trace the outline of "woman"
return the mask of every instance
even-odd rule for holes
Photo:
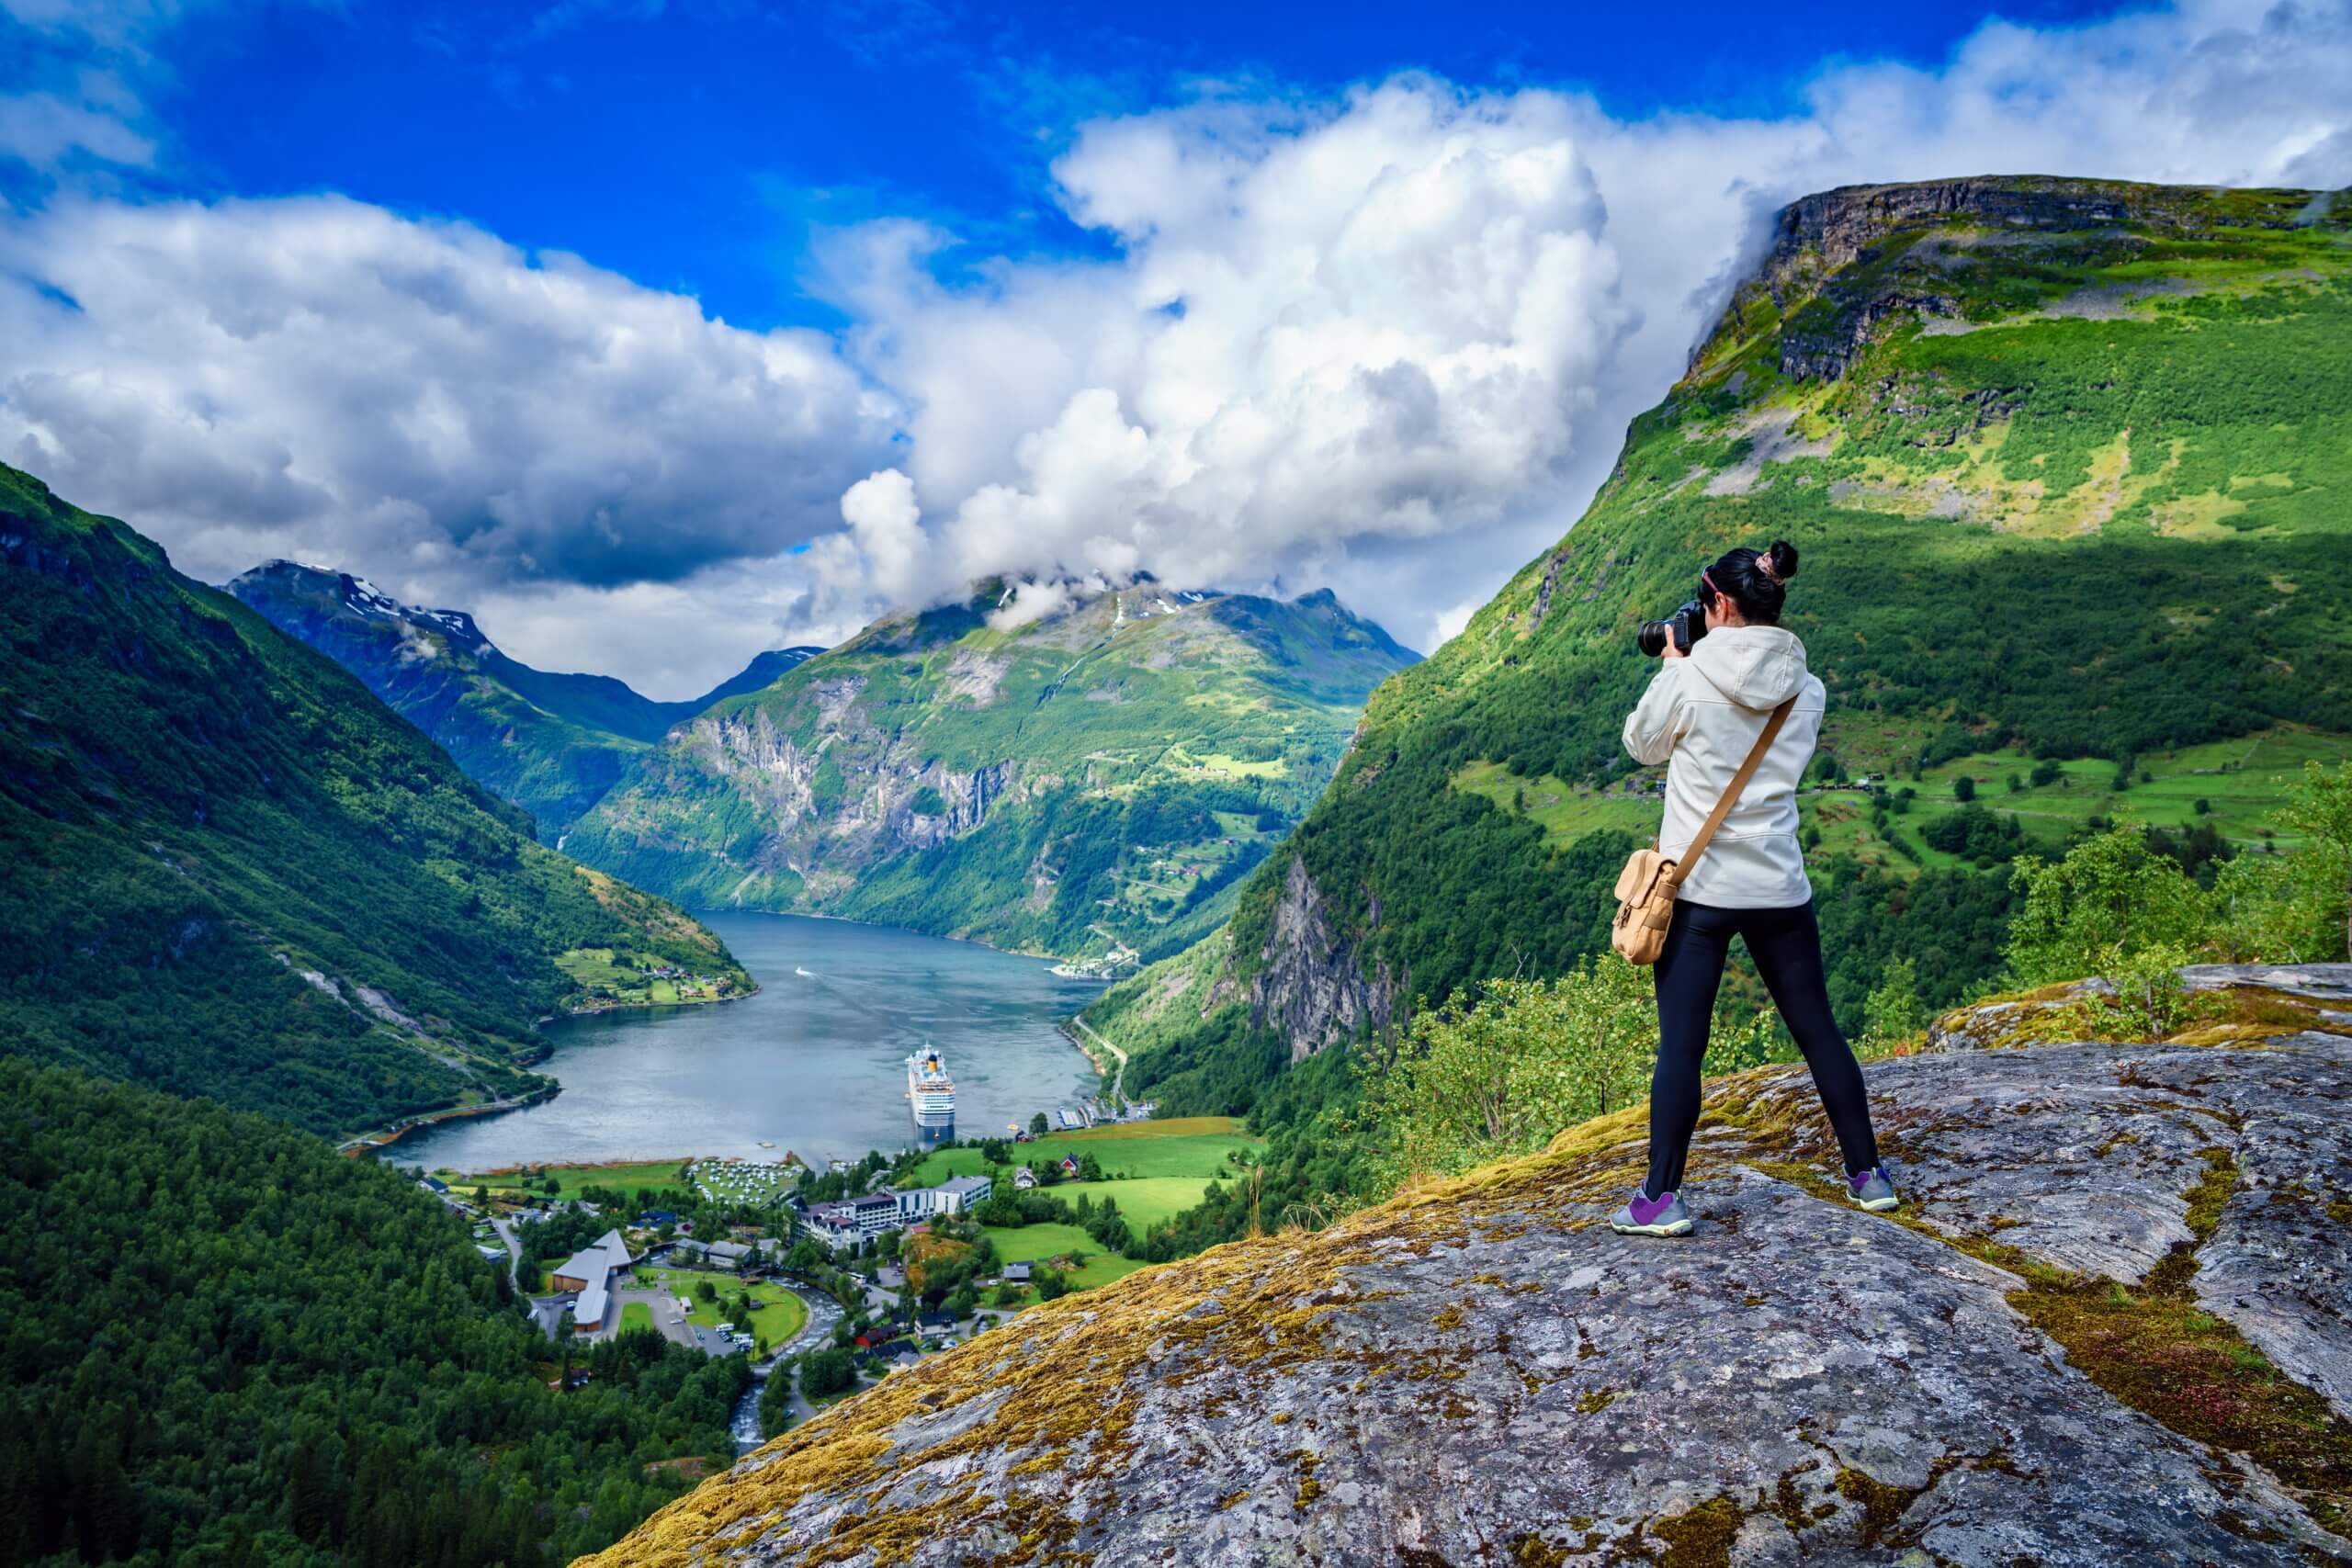
[[[1799,842],[1794,788],[1815,747],[1825,707],[1824,684],[1809,674],[1801,640],[1778,626],[1788,581],[1797,570],[1797,550],[1781,540],[1763,554],[1746,547],[1731,550],[1703,571],[1699,591],[1707,629],[1686,654],[1668,637],[1661,668],[1624,726],[1623,745],[1643,764],[1670,762],[1659,852],[1670,859],[1681,856],[1779,705],[1793,697],[1793,707],[1739,799],[1682,882],[1655,977],[1661,1034],[1651,1092],[1649,1171],[1645,1184],[1611,1222],[1621,1235],[1679,1235],[1694,1223],[1679,1194],[1701,1100],[1700,1072],[1731,937],[1740,935],[1805,1058],[1841,1147],[1852,1197],[1866,1211],[1892,1210],[1900,1201],[1880,1164],[1860,1072],[1829,1010],[1817,923]]]

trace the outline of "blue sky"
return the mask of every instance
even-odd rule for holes
[[[804,265],[809,230],[896,212],[930,218],[988,251],[1101,253],[1104,242],[1071,225],[1049,199],[1049,164],[1080,120],[1183,100],[1214,85],[1312,96],[1408,70],[1459,81],[1550,85],[1589,92],[1621,118],[1675,109],[1771,117],[1797,108],[1803,85],[1835,59],[1939,60],[1985,16],[1979,5],[1826,6],[1676,5],[1668,27],[1650,6],[1363,3],[1332,8],[1218,3],[1136,7],[1054,3],[990,8],[922,4],[616,4],[568,0],[554,6],[269,5],[240,17],[198,10],[153,35],[162,69],[149,98],[167,146],[148,189],[251,196],[334,191],[404,210],[465,217],[524,247],[569,249],[651,286],[692,292],[732,322],[841,322]],[[2063,21],[2093,10],[2064,0],[2029,0],[2002,13],[2019,20]]]
[[[2334,187],[2352,181],[2352,0],[2177,0],[2174,5],[1519,6],[1404,5],[961,7],[922,1],[567,0],[541,7],[144,0],[0,0],[0,457],[157,536],[185,569],[216,581],[277,554],[362,571],[403,598],[470,609],[509,651],[547,666],[619,672],[659,696],[703,690],[763,648],[842,637],[884,606],[954,593],[973,576],[1154,573],[1173,583],[1293,594],[1323,586],[1428,649],[1576,519],[1633,415],[1659,400],[1782,202],[1834,185],[2007,172]]]

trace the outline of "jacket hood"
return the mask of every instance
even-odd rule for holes
[[[1769,710],[1799,694],[1808,675],[1805,649],[1799,637],[1778,626],[1736,626],[1713,630],[1698,642],[1690,656],[1697,671],[1734,703],[1751,709]]]

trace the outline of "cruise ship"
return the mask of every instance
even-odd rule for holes
[[[927,1047],[907,1057],[908,1098],[915,1128],[923,1142],[944,1142],[954,1138],[955,1089],[938,1049]]]

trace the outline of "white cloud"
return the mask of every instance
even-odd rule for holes
[[[1074,597],[1070,584],[1065,581],[1023,581],[1012,585],[1006,599],[986,615],[989,627],[1002,632],[1039,621],[1069,605]]]
[[[838,527],[841,491],[884,452],[891,412],[817,333],[741,331],[707,318],[692,298],[648,289],[568,255],[528,255],[464,224],[416,221],[340,197],[150,206],[71,200],[0,230],[0,454],[85,506],[121,513],[166,542],[184,569],[217,580],[274,555],[322,559],[369,573],[405,597],[469,605],[542,581],[599,586],[677,581],[715,563],[764,558]]]
[[[1112,242],[1111,260],[961,256],[953,286],[928,264],[954,237],[905,219],[843,232],[824,258],[845,333],[748,333],[569,255],[529,255],[467,225],[415,220],[335,197],[144,206],[74,199],[0,222],[0,451],[84,503],[126,514],[208,577],[286,554],[364,570],[406,598],[472,607],[510,651],[548,667],[605,669],[673,695],[708,684],[762,646],[848,631],[884,604],[956,591],[971,576],[1156,572],[1176,583],[1295,592],[1324,585],[1427,648],[1569,524],[1612,462],[1626,421],[1659,398],[1781,202],[1837,184],[2003,172],[2335,186],[2352,178],[2352,0],[2194,0],[2065,28],[1988,22],[1934,70],[1874,62],[1826,67],[1789,118],[1614,119],[1584,96],[1400,77],[1333,98],[1239,93],[1086,126],[1054,170],[1063,210]],[[158,138],[134,92],[181,0],[0,0],[58,63],[86,39],[80,75],[52,71],[0,104],[0,156],[153,162]],[[1044,614],[1051,590],[1027,590],[1003,614]]]
[[[676,581],[634,583],[607,588],[572,583],[548,583],[489,590],[470,604],[484,633],[507,653],[545,670],[596,671],[618,676],[647,695],[668,701],[695,696],[740,671],[756,651],[800,642],[830,647],[857,631],[859,619],[811,620],[803,573],[790,558],[723,562]]]
[[[2344,185],[2352,172],[2352,4],[2191,2],[2064,29],[1987,22],[1938,71],[1880,63],[1832,67],[1810,84],[1804,114],[1771,121],[1682,116],[1623,123],[1585,98],[1537,90],[1488,94],[1406,76],[1328,102],[1216,100],[1088,126],[1056,170],[1066,211],[1120,244],[1109,263],[999,261],[971,288],[944,288],[921,265],[944,235],[900,221],[859,230],[831,257],[841,296],[863,319],[852,352],[910,407],[911,454],[903,466],[934,545],[925,558],[936,592],[987,571],[1156,571],[1178,582],[1335,587],[1408,640],[1431,646],[1519,564],[1562,531],[1607,470],[1627,419],[1662,395],[1781,203],[1838,184],[1994,173],[2052,173],[2187,183]],[[855,559],[820,556],[831,602],[856,602]]]

